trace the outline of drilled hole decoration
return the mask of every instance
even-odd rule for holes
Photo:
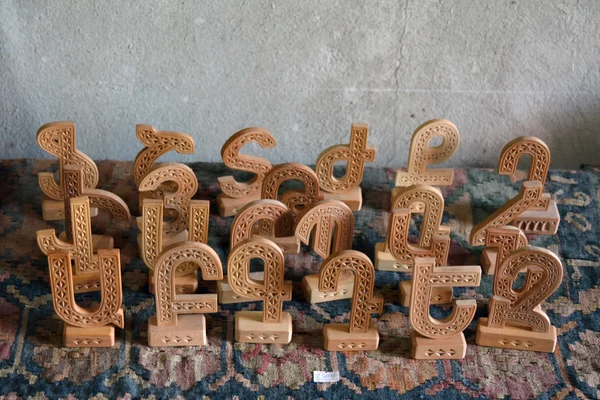
[[[188,221],[188,215],[190,202],[198,188],[198,181],[193,171],[188,166],[178,163],[166,163],[155,167],[146,174],[140,183],[139,188],[139,192],[149,192],[157,189],[163,184],[170,181],[176,185],[176,189],[171,192],[167,192],[163,193],[164,208],[172,211],[175,215],[174,219],[167,222],[163,222],[163,235],[178,233],[184,230]]]
[[[367,146],[368,136],[368,126],[365,124],[352,124],[350,142],[348,145],[338,145],[332,146],[323,151],[319,156],[316,163],[316,171],[321,189],[331,193],[341,193],[346,192],[359,186],[363,177],[365,163],[374,161],[376,152],[375,147]],[[334,166],[337,161],[345,161],[348,165],[344,176],[340,178],[334,177]]]
[[[549,250],[531,246],[511,251],[498,268],[494,277],[494,296],[490,299],[489,310],[488,326],[493,327],[503,328],[507,325],[527,326],[534,332],[548,333],[550,329],[550,322],[547,315],[538,306],[557,290],[562,281],[563,273],[563,268],[559,258]],[[512,285],[519,273],[523,269],[527,270],[526,284],[523,290],[513,290]]]
[[[395,183],[396,186],[409,186],[413,184],[427,184],[437,186],[441,186],[452,185],[454,174],[454,169],[427,169],[427,166],[441,163],[449,159],[458,148],[460,141],[459,131],[452,122],[442,119],[435,119],[426,122],[417,128],[412,135],[407,168],[398,170]],[[432,148],[430,144],[434,137],[441,137],[443,142],[439,145]]]
[[[413,271],[413,282],[411,292],[411,300],[409,308],[409,318],[414,330],[421,335],[433,339],[437,339],[449,337],[459,334],[466,328],[474,317],[477,306],[475,300],[455,300],[451,315],[443,320],[438,320],[432,317],[429,312],[432,287],[476,287],[480,285],[481,271],[480,266],[467,266],[437,267],[433,257],[415,257]]]
[[[446,265],[450,246],[450,238],[448,233],[441,225],[444,207],[444,199],[439,189],[426,185],[412,185],[398,190],[392,201],[392,207],[386,240],[385,250],[390,252],[397,261],[407,265],[411,265],[415,257],[435,257],[437,265]],[[408,241],[411,216],[416,211],[423,213],[423,218],[417,247]]]
[[[273,223],[266,226],[266,231],[260,230],[264,227],[259,226],[258,235],[270,237],[277,236],[277,237],[292,236],[294,233],[294,217],[285,204],[277,200],[268,200],[260,199],[252,202],[243,207],[236,215],[232,223],[230,234],[230,247],[233,248],[239,243],[252,237],[252,230],[255,223],[264,219],[271,221]]]
[[[90,207],[94,207],[108,212],[112,219],[118,220],[127,221],[131,218],[129,209],[127,205],[120,197],[109,191],[91,188],[85,188],[84,183],[85,175],[82,166],[68,164],[63,167],[62,181],[65,207],[65,229],[67,240],[71,241],[73,237],[73,231],[69,228],[72,224],[69,203],[72,198],[83,196],[87,197],[89,201]]]
[[[69,164],[80,166],[83,171],[83,187],[90,189],[95,188],[98,182],[99,176],[97,167],[93,160],[83,153],[76,149],[76,131],[74,122],[53,122],[40,127],[37,133],[37,143],[43,150],[52,155],[57,157],[59,161],[59,179],[62,180],[64,166]],[[63,186],[60,182],[56,183],[53,173],[43,172],[38,174],[39,184],[44,194],[50,198],[58,201],[63,200]]]
[[[501,207],[478,224],[472,230],[470,236],[470,245],[475,246],[484,245],[487,232],[489,228],[501,228],[508,224],[540,199],[543,187],[540,181],[527,181],[522,183],[520,191],[518,195],[509,200]]]
[[[71,260],[71,251],[56,250],[48,253],[48,259],[53,306],[56,313],[62,320],[71,325],[83,328],[88,328],[114,324],[120,328],[124,328],[124,315],[122,307],[121,271],[119,249],[102,249],[97,251],[100,276],[100,285],[101,301],[99,306],[91,310],[80,307],[76,304],[74,296],[73,274]]]
[[[284,284],[284,258],[283,253],[277,245],[266,238],[257,237],[240,242],[230,253],[228,260],[228,282],[234,292],[241,296],[263,301],[263,311],[262,322],[269,323],[278,323],[282,321],[283,313],[283,301],[291,300],[292,289],[290,284]],[[251,280],[250,275],[250,261],[256,258],[261,259],[264,264],[264,278],[263,282]]]
[[[316,203],[298,217],[298,221],[296,225],[295,234],[304,244],[309,245],[311,233],[314,231],[312,247],[314,251],[324,259],[328,257],[332,252],[335,253],[341,250],[351,249],[354,232],[355,219],[351,209],[343,202],[336,200],[323,200]],[[333,231],[335,225],[336,233],[334,238]]]
[[[134,164],[134,180],[139,189],[142,179],[149,173],[157,159],[168,152],[173,150],[180,154],[193,154],[195,150],[195,146],[193,138],[186,134],[179,132],[160,131],[150,125],[138,124],[136,127],[136,135],[138,139],[144,146],[142,150],[137,154]]]
[[[157,258],[154,269],[155,283],[156,287],[155,292],[158,326],[177,326],[177,314],[197,314],[218,312],[217,294],[177,295],[175,280],[176,272],[181,265],[192,265],[196,269],[201,269],[203,280],[223,280],[223,269],[217,253],[210,247],[203,243],[188,241],[174,244],[165,249]]]
[[[237,132],[226,141],[221,150],[221,156],[226,166],[233,169],[252,173],[256,175],[248,182],[239,182],[235,180],[233,176],[224,176],[218,178],[218,184],[224,194],[233,198],[241,198],[260,193],[263,180],[268,171],[273,167],[268,161],[262,158],[254,156],[240,154],[241,149],[246,145],[250,143],[257,143],[263,148],[272,148],[276,146],[276,142],[273,136],[266,130],[261,128],[251,127]]]
[[[375,270],[372,263],[368,257],[359,251],[351,250],[343,250],[333,254],[323,261],[320,269],[319,278],[319,290],[325,292],[333,292],[337,290],[340,276],[343,272],[347,271],[355,274],[352,302],[352,306],[350,314],[349,329],[350,333],[360,332],[364,333],[369,330],[371,319],[371,314],[376,313],[381,313],[383,309],[383,298],[373,294],[375,275]]]

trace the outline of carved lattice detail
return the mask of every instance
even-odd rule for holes
[[[422,335],[433,339],[451,337],[463,331],[469,324],[474,317],[477,306],[475,300],[455,300],[452,314],[443,320],[434,319],[429,313],[432,287],[476,287],[480,285],[481,271],[480,266],[466,266],[436,267],[435,259],[430,257],[418,257],[414,259],[413,274],[413,282],[411,292],[411,300],[409,308],[409,317],[414,330]]]
[[[145,147],[137,154],[134,164],[134,179],[137,186],[139,187],[142,180],[150,171],[153,165],[157,159],[168,152],[173,150],[181,154],[192,154],[195,150],[195,146],[193,138],[186,134],[178,132],[172,132],[156,130],[152,125],[136,125],[136,135],[138,139]]]
[[[486,247],[497,248],[496,262],[493,268],[497,269],[502,263],[508,254],[514,250],[528,246],[528,240],[524,233],[518,228],[510,226],[506,226],[501,228],[491,228],[487,230],[485,242]]]
[[[44,125],[37,131],[37,142],[40,147],[48,153],[57,157],[59,161],[59,179],[62,180],[64,166],[69,164],[80,166],[83,170],[83,187],[91,189],[96,187],[99,175],[97,167],[91,158],[76,149],[76,135],[75,124],[72,122],[56,122]],[[46,172],[38,173],[38,178],[40,186],[44,194],[50,198],[56,200],[63,200],[63,188],[61,182],[57,184],[52,173]]]
[[[365,162],[374,162],[376,151],[374,147],[367,146],[368,134],[368,126],[365,124],[353,124],[351,130],[350,145],[336,145],[328,148],[321,153],[318,158],[316,164],[316,173],[318,177],[321,189],[328,192],[335,193],[345,192],[359,186],[363,177]],[[347,161],[347,167],[345,175],[340,178],[334,177],[334,164],[339,161]]]
[[[273,167],[266,175],[262,185],[261,198],[268,199],[277,200],[279,188],[285,181],[292,180],[296,180],[302,182],[304,186],[304,191],[291,190],[283,194],[281,200],[288,208],[295,220],[300,213],[299,207],[309,207],[324,197],[320,192],[318,179],[315,172],[307,166],[296,163],[285,163]],[[262,220],[260,223],[260,232],[273,232],[273,222],[269,220]]]
[[[176,191],[163,192],[164,207],[174,212],[175,216],[173,220],[168,222],[163,222],[163,234],[171,234],[178,233],[184,230],[188,222],[188,216],[190,203],[191,199],[198,189],[198,184],[197,179],[193,171],[188,166],[178,163],[166,163],[154,168],[144,176],[139,186],[139,192],[145,192],[152,191],[159,188],[163,184],[167,182],[173,182],[176,186]]]
[[[62,250],[51,251],[48,256],[51,289],[54,309],[58,316],[67,323],[74,326],[86,328],[96,327],[111,324],[124,328],[124,316],[122,308],[122,297],[119,249],[102,249],[98,252],[101,293],[102,299],[99,306],[92,310],[85,309],[77,305],[74,298],[73,273],[71,263],[71,252]]]
[[[256,175],[248,182],[237,182],[233,176],[218,177],[218,182],[222,192],[226,195],[233,198],[240,198],[259,193],[265,176],[272,166],[268,161],[260,157],[245,155],[240,155],[240,151],[246,144],[253,143],[257,143],[263,148],[273,148],[276,144],[274,137],[266,130],[259,128],[246,128],[234,134],[226,141],[221,150],[221,156],[226,166],[233,169],[254,173]]]
[[[241,296],[264,301],[262,322],[281,322],[283,315],[283,301],[291,300],[292,289],[290,284],[284,284],[284,256],[279,246],[265,238],[253,238],[239,243],[230,253],[228,260],[228,282],[235,293]],[[264,265],[264,281],[260,282],[250,279],[250,261],[255,258],[263,259]]]
[[[63,174],[62,179],[65,209],[65,230],[68,241],[72,240],[73,236],[73,231],[68,228],[72,225],[70,208],[69,204],[71,199],[76,197],[87,196],[89,200],[90,206],[107,211],[113,219],[127,221],[130,219],[130,212],[126,203],[118,196],[113,193],[104,190],[96,189],[89,189],[84,187],[84,172],[82,166],[70,165],[63,166]]]
[[[73,242],[66,242],[57,238],[54,229],[41,230],[37,232],[37,240],[40,250],[47,255],[52,252],[59,251],[69,252],[73,258],[75,274],[97,271],[99,270],[99,263],[98,256],[93,253],[89,198],[85,196],[81,197],[73,198],[70,201],[71,225],[71,229],[73,233]]]
[[[157,325],[162,326],[172,326],[177,325],[177,314],[196,314],[217,312],[217,294],[178,295],[175,286],[175,276],[178,266],[185,264],[191,264],[197,269],[201,269],[203,280],[223,280],[223,272],[220,260],[216,252],[206,244],[191,241],[187,241],[169,247],[160,254],[155,263],[154,274],[156,289]]]
[[[502,151],[499,159],[498,172],[501,175],[509,175],[512,182],[517,182],[516,173],[519,158],[525,155],[530,155],[532,160],[529,171],[527,181],[540,181],[543,190],[550,166],[551,156],[548,146],[541,140],[535,137],[530,137],[523,136],[514,139],[505,145]],[[529,207],[529,209],[536,210],[547,210],[549,202],[549,196],[543,196],[536,203]]]
[[[412,136],[407,168],[398,170],[396,177],[396,186],[407,186],[415,184],[426,184],[438,186],[451,185],[453,181],[454,173],[454,169],[427,169],[427,165],[442,163],[450,158],[459,146],[460,138],[459,132],[455,125],[449,121],[442,119],[436,119],[424,123],[416,129]],[[442,137],[442,143],[435,147],[430,147],[430,140],[435,137]]]
[[[547,333],[551,326],[548,316],[537,307],[551,295],[561,284],[563,273],[563,268],[559,258],[549,250],[530,246],[512,251],[498,268],[494,277],[494,295],[490,300],[488,326],[502,328],[507,324],[527,325],[535,332]],[[527,280],[524,290],[516,291],[512,289],[512,283],[523,268],[527,269]]]
[[[351,209],[343,202],[336,200],[324,200],[318,202],[299,216],[295,231],[296,236],[305,244],[309,246],[310,236],[314,229],[313,245],[313,250],[323,258],[327,258],[330,254],[339,252],[340,250],[351,249],[354,232],[355,219]],[[334,239],[333,232],[334,224],[336,228]]]
[[[330,256],[322,263],[319,278],[319,291],[332,292],[337,290],[340,276],[345,271],[350,271],[355,274],[352,302],[352,306],[350,315],[349,328],[349,333],[361,332],[365,333],[369,330],[371,319],[370,314],[377,313],[381,313],[383,309],[383,297],[373,294],[375,278],[375,270],[372,263],[368,257],[362,253],[354,250],[343,250]]]
[[[508,224],[516,218],[523,212],[538,201],[542,193],[543,185],[538,181],[525,181],[521,186],[520,193],[508,201],[502,206],[472,229],[470,237],[470,243],[472,246],[483,245],[485,244],[486,233],[489,228],[501,228]]]
[[[233,221],[230,233],[230,247],[233,248],[239,243],[252,237],[252,229],[254,224],[258,221],[265,219],[272,221],[273,223],[270,227],[274,228],[274,231],[263,231],[259,229],[258,235],[272,237],[292,236],[294,233],[294,219],[286,205],[276,200],[263,200],[254,201],[248,204],[238,211]]]

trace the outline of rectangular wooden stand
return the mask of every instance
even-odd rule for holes
[[[64,212],[64,200],[54,200],[45,195],[42,195],[42,215],[44,221],[53,221],[64,220],[65,217]],[[98,215],[98,208],[90,208],[90,216],[94,217]]]
[[[447,338],[437,339],[431,339],[423,336],[414,331],[411,334],[411,357],[415,359],[433,360],[442,359],[463,359],[466,354],[467,344],[463,332]]]
[[[262,322],[263,311],[238,311],[235,315],[235,341],[245,343],[272,343],[285,344],[290,343],[292,336],[292,320],[291,315],[287,312],[282,312],[282,321],[278,323],[266,323]]]
[[[204,315],[198,314],[184,315],[177,315],[177,325],[173,326],[158,326],[156,316],[150,317],[148,321],[148,343],[150,347],[165,346],[171,347],[182,346],[203,346],[207,344],[206,325],[206,319]]]
[[[430,302],[430,305],[434,305],[447,304],[451,302],[453,298],[453,292],[452,287],[432,287]],[[399,283],[399,297],[401,305],[405,307],[409,307],[412,287],[412,280],[406,280]]]
[[[391,253],[384,250],[385,248],[385,243],[381,242],[375,245],[375,261],[374,263],[375,269],[382,271],[407,272],[411,272],[411,265],[403,264],[394,259]]]
[[[224,194],[219,194],[217,197],[217,202],[218,212],[221,217],[228,217],[235,216],[239,210],[247,204],[253,201],[262,199],[260,193],[257,194],[246,196],[242,198],[233,198],[228,196]]]
[[[312,304],[343,299],[351,299],[353,294],[354,282],[354,274],[351,273],[349,276],[344,279],[340,275],[340,280],[337,288],[338,290],[334,292],[323,292],[319,290],[319,275],[315,274],[307,275],[303,277],[301,287],[303,295],[306,301]]]
[[[547,210],[527,210],[519,215],[516,219],[511,222],[511,224],[519,228],[526,234],[538,234],[553,235],[557,232],[560,221],[560,215],[555,201],[550,199]]]
[[[244,297],[237,294],[233,291],[231,287],[228,283],[227,276],[225,276],[223,280],[217,281],[217,286],[218,302],[221,304],[234,304],[239,303],[259,301],[258,299]],[[253,280],[262,282],[264,279],[264,272],[253,272],[249,274],[250,278]],[[285,281],[285,284],[291,284],[291,281]]]
[[[378,330],[375,326],[371,325],[367,332],[363,332],[349,333],[349,324],[329,324],[324,326],[323,331],[324,349],[328,351],[362,351],[375,350],[378,348],[379,340],[379,335]]]
[[[526,328],[507,326],[503,328],[488,327],[488,318],[479,318],[477,326],[477,330],[476,341],[477,345],[502,348],[543,352],[554,352],[557,342],[557,332],[555,327],[551,326],[549,332],[545,333],[534,332]]]
[[[195,293],[199,285],[198,281],[198,277],[196,272],[183,276],[176,276],[175,278],[176,294],[191,294]],[[149,284],[148,289],[150,294],[155,294],[155,284],[154,271],[149,269],[150,278],[149,276]]]
[[[487,247],[483,249],[481,257],[481,266],[484,273],[488,275],[493,275],[495,272],[495,268],[498,252],[498,248]]]
[[[322,191],[323,199],[326,200],[337,200],[341,201],[347,205],[353,211],[360,211],[362,204],[362,191],[360,187],[357,187],[348,191],[340,193],[333,193]]]
[[[63,341],[65,347],[113,347],[115,344],[115,327],[112,325],[107,325],[98,327],[82,328],[64,323],[63,332]]]

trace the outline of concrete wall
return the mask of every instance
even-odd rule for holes
[[[538,135],[552,149],[553,167],[577,167],[583,163],[600,163],[600,2],[596,0],[519,0],[471,1],[463,0],[297,1],[285,0],[207,1],[173,0],[135,1],[40,1],[2,0],[0,10],[0,158],[49,157],[35,145],[36,128],[49,121],[72,120],[77,121],[79,149],[94,158],[133,160],[140,146],[135,137],[135,123],[150,123],[160,129],[183,131],[195,137],[197,149],[195,156],[172,156],[167,159],[187,161],[218,161],[220,148],[228,136],[245,126],[261,126],[272,132],[279,142],[276,150],[249,150],[276,163],[287,161],[314,163],[322,148],[347,141],[352,121],[370,124],[370,143],[378,147],[377,166],[403,166],[406,162],[410,135],[417,126],[429,119],[442,117],[452,120],[461,131],[461,146],[448,165],[495,167],[501,146],[518,135]]]

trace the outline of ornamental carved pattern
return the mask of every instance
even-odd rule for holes
[[[118,249],[100,249],[98,253],[100,280],[101,301],[99,306],[91,310],[80,307],[76,304],[74,296],[73,274],[71,260],[71,255],[69,251],[59,250],[48,253],[50,280],[54,310],[62,320],[71,325],[84,328],[98,327],[109,324],[114,324],[120,328],[124,328],[124,315],[122,307],[122,297],[121,278],[120,257]]]
[[[268,226],[275,228],[270,231],[261,231],[259,226],[258,235],[269,237],[281,237],[294,235],[294,219],[286,205],[279,201],[275,200],[257,200],[248,204],[238,211],[232,223],[230,234],[230,247],[233,248],[243,241],[251,238],[253,233],[252,231],[255,223],[264,219],[270,220],[274,223]]]
[[[226,195],[233,198],[240,198],[260,193],[263,180],[272,166],[267,160],[259,157],[240,154],[241,149],[246,145],[250,143],[257,143],[263,148],[273,148],[276,144],[274,137],[266,130],[259,128],[246,128],[234,134],[226,141],[221,150],[221,156],[226,166],[233,169],[252,173],[256,175],[248,182],[237,182],[233,176],[218,177],[218,182],[222,192]]]
[[[314,231],[313,243],[312,246],[314,251],[323,258],[327,258],[332,253],[336,253],[343,250],[352,248],[352,244],[354,232],[355,219],[351,209],[343,202],[336,200],[324,200],[316,203],[309,209],[300,215],[296,225],[295,234],[304,244],[309,245],[310,241],[310,235]],[[334,226],[335,228],[335,239],[334,236]]]
[[[343,250],[329,256],[321,265],[319,277],[319,291],[332,292],[337,290],[340,276],[343,272],[350,271],[355,275],[349,326],[349,333],[362,332],[367,332],[370,326],[371,318],[370,314],[377,313],[381,313],[383,309],[383,297],[378,295],[374,295],[375,270],[369,258],[362,253],[354,250]]]
[[[241,296],[263,301],[263,313],[262,322],[269,323],[282,322],[283,313],[283,301],[291,301],[292,290],[291,285],[284,283],[284,258],[282,250],[270,240],[260,237],[243,241],[233,248],[228,259],[228,282],[234,292]],[[261,259],[264,264],[264,281],[255,281],[250,278],[250,261],[256,258]]]
[[[365,124],[352,124],[351,136],[349,145],[336,145],[328,148],[321,153],[318,158],[316,164],[316,173],[322,190],[333,193],[343,193],[359,186],[363,177],[365,162],[374,162],[376,151],[374,147],[367,146],[368,136],[368,126]],[[345,161],[347,164],[346,174],[340,178],[334,177],[334,166],[337,161]]]
[[[409,317],[414,330],[423,336],[434,339],[450,337],[460,333],[468,326],[475,314],[477,306],[475,300],[455,300],[451,315],[443,320],[437,320],[429,315],[432,287],[476,287],[480,285],[481,271],[480,266],[466,266],[436,267],[435,259],[430,257],[418,257],[414,259],[413,274],[413,282],[411,292],[411,300],[409,308]]]
[[[413,134],[411,141],[407,168],[398,171],[396,177],[396,186],[407,186],[415,184],[425,184],[439,186],[451,185],[453,181],[454,173],[453,169],[427,169],[428,165],[441,163],[447,160],[452,156],[459,146],[460,138],[459,132],[455,125],[449,121],[442,119],[437,119],[426,122],[417,128]],[[434,137],[441,137],[442,143],[437,146],[433,147],[429,144]]]
[[[96,187],[99,177],[98,169],[93,160],[83,153],[76,149],[76,135],[75,124],[72,122],[56,122],[44,125],[37,131],[37,143],[43,150],[52,155],[57,157],[59,161],[59,179],[62,180],[64,166],[69,165],[79,165],[83,170],[83,187],[91,189]],[[62,183],[56,183],[53,173],[43,172],[38,174],[39,184],[44,194],[50,198],[58,201],[63,200],[63,192]]]
[[[184,264],[193,264],[196,269],[201,269],[203,280],[223,280],[223,269],[217,253],[210,247],[203,243],[187,241],[182,243],[174,244],[163,251],[156,260],[154,271],[156,290],[157,325],[162,326],[172,326],[177,325],[177,314],[196,314],[217,312],[218,307],[216,294],[177,295],[175,280],[177,266]]]

